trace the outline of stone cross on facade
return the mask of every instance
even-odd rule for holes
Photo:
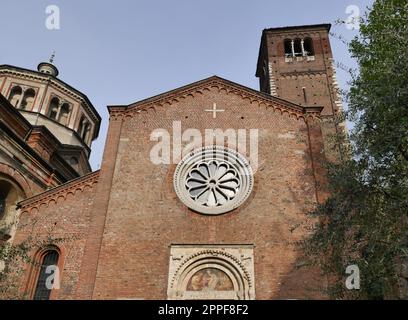
[[[213,118],[215,119],[217,115],[217,112],[223,112],[226,110],[222,109],[217,109],[217,107],[216,103],[213,103],[213,108],[211,109],[207,109],[203,111],[208,112],[212,112],[213,114]]]

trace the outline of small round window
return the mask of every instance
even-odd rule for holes
[[[174,185],[176,193],[182,202],[191,209],[200,213],[207,214],[221,214],[235,209],[245,201],[251,192],[253,185],[253,175],[252,170],[248,162],[243,156],[231,149],[217,146],[213,146],[196,150],[186,156],[177,166],[174,177]]]

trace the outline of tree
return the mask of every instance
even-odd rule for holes
[[[330,197],[311,214],[319,218],[314,235],[305,241],[304,245],[307,255],[321,265],[323,271],[335,279],[330,288],[330,295],[335,298],[379,299],[401,297],[401,289],[408,289],[408,277],[402,270],[402,266],[408,266],[408,3],[404,0],[376,0],[372,6],[361,20],[359,35],[350,42],[350,53],[356,60],[359,67],[358,73],[352,75],[351,88],[347,95],[348,109],[345,117],[356,124],[349,136],[349,154],[338,163],[328,165],[328,174]],[[348,265],[357,265],[360,270],[361,283],[360,290],[348,290],[345,286],[345,271]]]

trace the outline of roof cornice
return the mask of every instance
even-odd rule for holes
[[[206,79],[198,81],[188,85],[151,97],[128,105],[112,105],[107,107],[111,117],[120,115],[129,116],[142,110],[150,107],[170,105],[180,100],[192,95],[196,92],[202,93],[204,89],[214,87],[212,88],[224,89],[229,93],[234,93],[248,99],[252,102],[256,101],[260,104],[283,110],[295,115],[298,117],[315,116],[319,116],[323,107],[306,107],[295,104],[291,102],[244,86],[216,76],[213,76]]]
[[[262,31],[265,32],[283,32],[288,31],[292,32],[296,30],[296,31],[317,30],[325,29],[329,32],[331,28],[331,24],[327,23],[323,24],[303,25],[294,26],[278,27],[267,28]]]
[[[87,108],[89,112],[93,117],[96,124],[94,139],[98,137],[100,127],[101,117],[87,96],[81,92],[58,78],[51,75],[36,71],[14,66],[5,64],[0,65],[0,73],[13,75],[26,78],[28,77],[34,80],[40,81],[44,83],[52,83],[56,87],[65,93],[78,100]]]
[[[33,209],[37,209],[44,205],[48,206],[52,202],[57,203],[61,197],[64,201],[69,193],[75,194],[78,191],[83,191],[85,187],[89,187],[98,182],[99,174],[99,170],[93,172],[78,178],[70,181],[48,190],[29,198],[19,202],[17,206],[21,209],[22,212],[27,212],[27,211],[31,213]]]

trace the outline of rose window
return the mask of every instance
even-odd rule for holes
[[[221,214],[233,210],[246,200],[251,191],[253,182],[252,171],[246,159],[241,155],[230,149],[215,146],[201,149],[193,152],[186,156],[178,165],[175,174],[174,181],[175,189],[180,199],[190,208],[201,213],[208,214]]]

